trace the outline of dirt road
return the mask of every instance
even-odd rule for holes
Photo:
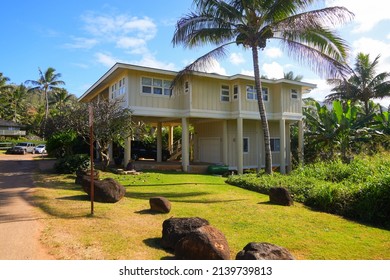
[[[32,176],[34,171],[39,170],[39,165],[37,160],[32,160],[39,155],[0,155],[0,260],[29,260],[54,259],[45,250],[39,241],[42,229],[40,221],[44,216],[31,203],[31,197],[34,187]]]

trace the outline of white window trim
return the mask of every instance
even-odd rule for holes
[[[240,86],[238,84],[234,84],[236,85],[233,85],[233,101],[237,101],[239,99],[240,93]],[[234,93],[236,87],[237,89],[237,94]]]
[[[253,99],[249,99],[248,96],[248,92],[246,89],[246,100],[249,101],[257,101],[257,94],[255,88],[255,86],[253,85],[246,85],[246,87],[248,86],[253,87],[254,91],[254,94],[255,98]],[[270,92],[268,87],[262,87],[262,91],[266,89],[267,91],[267,100],[264,100],[264,96],[262,92],[263,102],[269,102]]]
[[[123,98],[123,97],[127,92],[128,84],[128,80],[126,76],[124,76],[122,77],[110,86],[110,95],[111,99]]]
[[[296,89],[291,89],[290,92],[290,98],[293,100],[299,100],[300,99],[299,96],[299,91]],[[294,99],[293,94],[296,94],[297,97],[295,98]],[[295,91],[295,93],[292,92]]]
[[[220,101],[226,103],[224,102],[229,102],[231,101],[230,92],[230,85],[225,84],[221,84],[220,91]],[[222,94],[225,92],[229,93],[226,95]],[[227,96],[227,100],[223,100],[224,96],[226,98]],[[224,87],[227,87],[227,89],[222,88]]]
[[[167,79],[154,77],[148,76],[141,76],[140,79],[140,91],[141,95],[153,97],[157,97],[168,98],[172,95],[173,95],[173,89],[172,92],[168,95],[164,94],[164,90],[166,89],[164,86],[164,82],[169,82],[171,83],[172,81]],[[161,86],[162,91],[162,94],[158,94],[154,93],[154,88],[155,86],[153,84],[154,79],[163,81],[162,82],[162,88]],[[144,85],[150,87],[151,87],[151,92],[149,93],[144,92],[143,89],[144,84],[143,86],[142,80],[143,78],[147,78],[152,80],[152,81],[151,85]],[[158,88],[160,88],[159,86]],[[157,86],[156,87],[157,89]]]
[[[271,146],[271,152],[274,153],[280,153],[281,148],[280,145],[281,144],[280,137],[270,137],[270,141],[275,140],[279,140],[279,150],[277,151],[273,151]]]
[[[249,154],[250,150],[250,142],[249,137],[243,137],[243,154]],[[244,144],[245,140],[247,140],[247,151],[244,150],[245,145]]]

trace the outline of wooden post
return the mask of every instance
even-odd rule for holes
[[[89,116],[90,136],[90,162],[91,166],[90,171],[91,169],[90,180],[90,190],[91,208],[91,215],[95,214],[94,213],[94,156],[93,141],[94,143],[93,136],[93,107],[91,104],[89,107]]]

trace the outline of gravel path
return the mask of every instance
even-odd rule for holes
[[[40,162],[32,159],[38,155],[0,155],[0,253],[0,260],[43,260],[54,259],[45,250],[39,241],[42,229],[40,221],[44,216],[31,204],[30,198],[34,188],[32,176],[35,170],[38,170]]]

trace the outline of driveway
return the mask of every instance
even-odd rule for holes
[[[39,221],[45,217],[31,202],[31,195],[34,190],[34,186],[32,176],[35,171],[39,170],[39,161],[33,159],[39,155],[1,155],[0,156],[0,253],[0,260],[29,260],[54,259],[45,250],[40,241],[41,234],[43,227]]]

